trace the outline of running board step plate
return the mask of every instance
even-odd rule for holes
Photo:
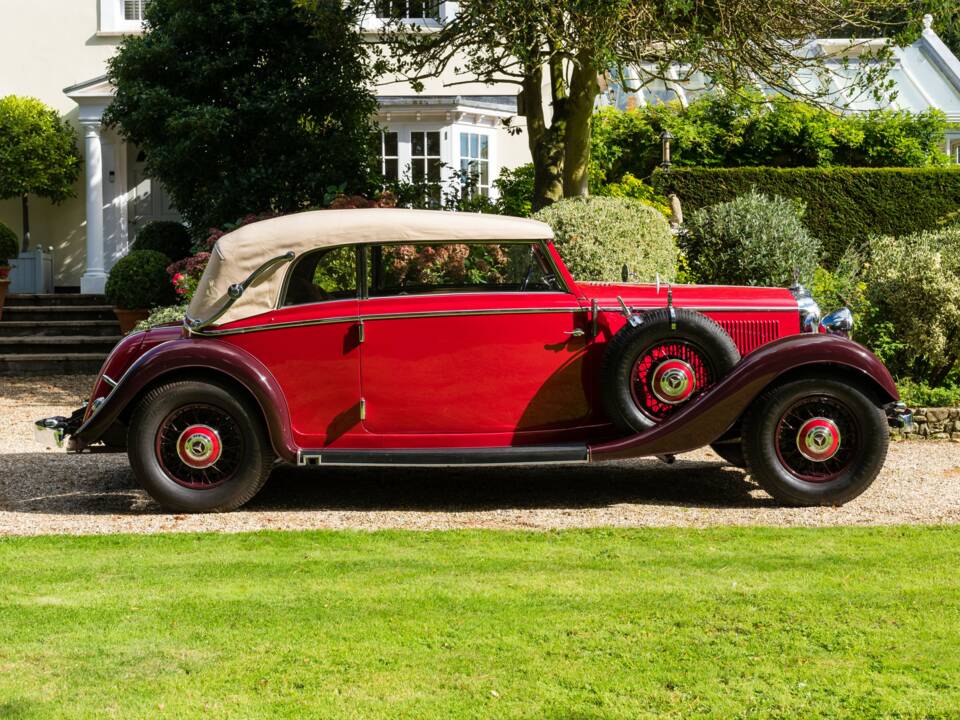
[[[303,450],[298,453],[298,466],[405,466],[444,467],[448,466],[553,464],[585,463],[589,461],[588,447],[581,444],[567,444],[563,445],[492,448],[397,449],[391,450]]]

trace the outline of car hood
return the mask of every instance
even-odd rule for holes
[[[695,309],[760,309],[769,310],[774,309],[797,310],[797,302],[790,290],[783,288],[744,286],[687,285],[647,284],[596,282],[579,282],[579,287],[588,300],[596,299],[601,306],[619,306],[619,297],[630,306],[640,309],[646,309],[667,306],[668,291],[672,289],[674,306]]]

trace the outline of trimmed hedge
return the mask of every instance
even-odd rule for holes
[[[960,168],[674,168],[667,172],[657,171],[651,181],[661,194],[676,193],[680,199],[685,213],[734,199],[755,188],[762,193],[803,200],[807,207],[804,223],[814,237],[820,239],[828,259],[834,262],[851,242],[864,240],[873,235],[901,236],[935,228],[953,213],[960,211]]]

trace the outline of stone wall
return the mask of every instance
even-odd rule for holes
[[[914,425],[911,432],[905,435],[909,438],[949,439],[960,441],[960,408],[912,408]],[[894,434],[899,434],[900,430],[893,430]]]

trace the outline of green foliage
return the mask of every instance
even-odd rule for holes
[[[123,309],[147,309],[174,304],[176,298],[174,287],[166,270],[170,262],[166,256],[154,250],[136,250],[129,253],[118,261],[110,271],[105,290],[106,299],[110,304]]]
[[[75,131],[56,111],[34,98],[9,95],[0,99],[0,200],[32,194],[58,203],[75,195],[74,184],[79,174],[82,162]]]
[[[802,283],[810,283],[819,258],[819,243],[809,235],[801,220],[804,212],[803,204],[775,196],[768,196],[751,189],[748,193],[731,201],[700,209],[688,215],[680,242],[692,273],[700,282],[715,284],[793,286],[795,272]]]
[[[803,222],[812,235],[821,241],[830,261],[834,262],[852,242],[861,242],[875,234],[898,236],[939,227],[942,219],[960,210],[960,169],[954,168],[697,168],[679,168],[666,172],[656,172],[652,185],[661,193],[675,192],[681,200],[685,215],[704,207],[731,200],[757,188],[768,194],[802,201],[808,207]]]
[[[522,217],[528,217],[532,211],[532,202],[534,194],[534,166],[531,162],[512,169],[504,169],[494,183],[499,194],[498,207],[500,214]]]
[[[626,173],[618,182],[602,185],[597,188],[596,194],[602,196],[628,198],[636,200],[655,209],[663,214],[669,219],[671,215],[671,211],[668,199],[657,193],[653,188],[630,173]]]
[[[181,260],[193,254],[193,243],[187,228],[181,223],[169,221],[155,221],[146,225],[138,232],[131,249],[136,250],[154,250],[160,252],[173,261]]]
[[[181,323],[186,315],[187,305],[171,305],[173,306],[159,307],[152,311],[147,319],[141,321],[135,326],[134,331],[142,331],[165,324],[176,323]]]
[[[960,385],[952,383],[938,387],[932,387],[926,383],[916,382],[910,379],[906,379],[896,382],[901,395],[901,400],[911,408],[926,407],[955,407],[960,406]]]
[[[147,33],[125,38],[118,53],[109,61],[108,76],[118,90],[105,118],[118,126],[122,135],[145,151],[147,171],[168,189],[177,208],[193,228],[217,227],[248,212],[290,212],[321,203],[329,186],[342,185],[345,192],[367,191],[371,160],[372,117],[377,105],[369,90],[374,74],[352,5],[323,1],[309,14],[288,0],[216,0],[153,0],[147,7]]]
[[[960,228],[954,227],[937,231],[923,232],[903,238],[878,237],[871,240],[863,273],[868,299],[874,309],[866,339],[898,377],[908,377],[937,386],[947,380],[960,358]],[[885,348],[870,333],[879,335],[880,339],[895,342],[891,348]]]
[[[672,161],[676,167],[731,167],[748,166],[793,167],[851,166],[856,167],[919,167],[946,163],[942,142],[947,120],[941,112],[878,111],[864,114],[842,114],[784,97],[765,98],[758,94],[707,94],[684,108],[677,103],[655,105],[624,111],[608,108],[596,112],[593,122],[591,179],[609,183],[628,173],[647,178],[662,161],[660,134],[667,129],[673,134]]]
[[[3,223],[0,223],[0,266],[6,266],[9,260],[18,257],[20,244],[16,233]]]
[[[587,197],[562,200],[539,211],[533,217],[550,225],[555,232],[557,249],[573,275],[577,280],[620,281],[622,265],[626,264],[632,274],[644,281],[652,280],[658,272],[663,279],[674,280],[677,268],[677,250],[670,227],[663,215],[652,208],[632,199],[607,197]]]

